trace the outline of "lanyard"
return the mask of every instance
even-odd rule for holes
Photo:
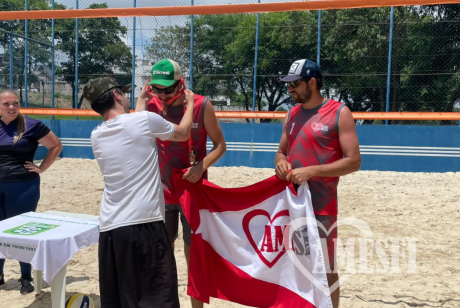
[[[195,155],[193,151],[192,142],[192,135],[190,131],[190,135],[187,141],[189,152],[189,162],[190,166],[193,166],[197,164],[195,157]],[[185,104],[184,107],[184,113],[185,115],[186,108]],[[192,124],[193,126],[193,123]]]

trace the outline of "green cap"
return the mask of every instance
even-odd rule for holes
[[[114,88],[118,87],[124,92],[128,91],[131,87],[131,85],[121,86],[118,83],[114,78],[108,77],[102,77],[89,80],[87,84],[84,85],[83,90],[83,95],[87,100],[91,102],[91,104],[95,103],[104,93]]]
[[[149,83],[149,85],[159,85],[167,87],[172,86],[176,81],[181,80],[182,76],[182,72],[179,66],[175,61],[168,59],[164,59],[154,64],[151,70],[151,76],[152,80]]]

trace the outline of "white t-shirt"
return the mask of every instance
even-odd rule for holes
[[[159,167],[156,139],[166,140],[170,138],[174,132],[174,125],[154,113],[144,111],[135,113],[119,115],[114,118],[104,122],[94,129],[91,134],[91,141],[94,155],[98,163],[105,182],[105,186],[100,211],[100,231],[102,232],[124,226],[164,220],[164,196],[162,188]]]

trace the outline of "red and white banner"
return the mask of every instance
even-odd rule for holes
[[[195,184],[181,179],[181,173],[176,172],[174,176],[175,184],[186,216],[192,228],[191,250],[188,294],[201,301],[208,303],[211,296],[245,305],[257,307],[311,307],[332,308],[330,295],[323,290],[328,289],[321,246],[307,183],[301,186],[296,193],[291,183],[280,180],[275,176],[247,187],[226,189],[217,186],[205,180]],[[286,242],[282,237],[285,229],[293,220],[308,219],[309,223],[296,230],[291,230],[291,237]]]

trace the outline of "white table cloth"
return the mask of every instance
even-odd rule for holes
[[[0,258],[12,259],[23,262],[30,263],[35,270],[39,271],[43,271],[45,281],[50,283],[59,271],[64,268],[76,252],[80,249],[97,243],[99,236],[99,224],[97,220],[65,217],[40,213],[30,212],[0,221]]]

